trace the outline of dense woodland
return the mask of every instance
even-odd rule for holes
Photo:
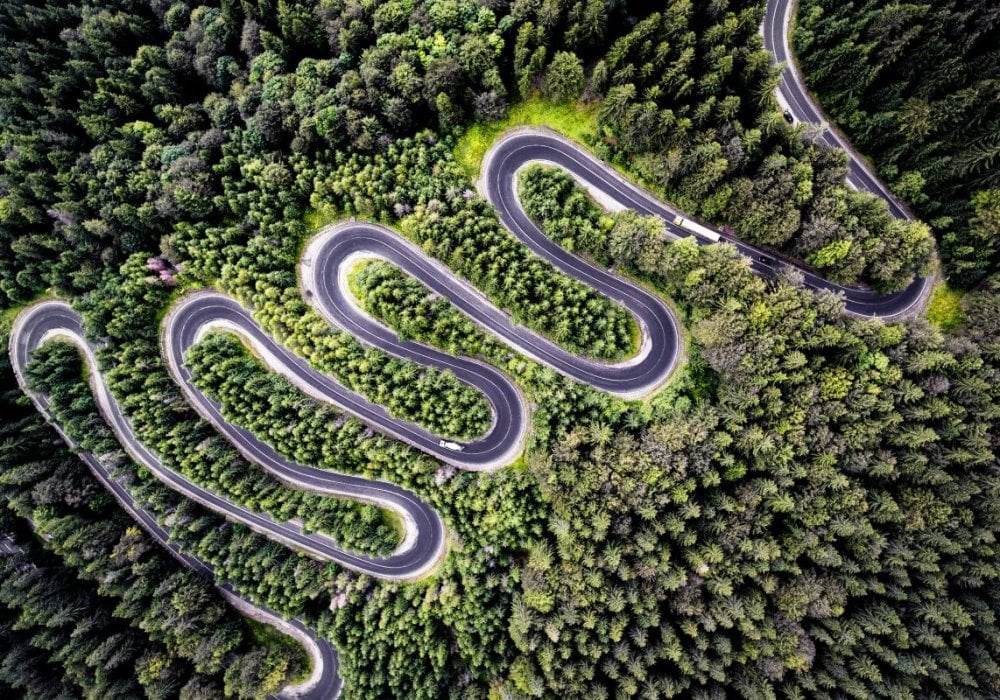
[[[0,209],[0,307],[10,310],[49,292],[70,300],[82,312],[109,386],[144,444],[189,478],[276,520],[299,517],[359,552],[389,551],[399,539],[395,523],[374,507],[290,489],[245,460],[187,404],[160,356],[159,322],[180,292],[209,285],[246,303],[263,327],[318,368],[401,417],[456,438],[480,434],[490,420],[484,398],[454,377],[387,356],[330,327],[302,297],[295,271],[304,241],[324,223],[354,214],[390,225],[469,281],[517,320],[582,355],[611,360],[634,352],[635,323],[621,307],[550,268],[506,232],[452,153],[470,124],[494,121],[527,97],[588,104],[599,134],[584,145],[688,211],[841,281],[897,290],[931,265],[938,234],[948,272],[971,284],[994,269],[997,220],[991,123],[987,7],[951,3],[890,10],[888,4],[803,1],[798,42],[805,68],[827,107],[929,224],[893,222],[882,202],[844,186],[845,156],[822,149],[784,121],[771,94],[777,77],[758,35],[763,0],[631,2],[624,0],[219,0],[90,0],[68,3],[0,2]],[[198,388],[221,402],[224,414],[301,463],[391,481],[416,492],[442,514],[450,532],[449,555],[430,581],[413,584],[380,581],[311,560],[203,510],[166,489],[125,455],[94,407],[76,350],[52,343],[39,353],[30,374],[35,389],[50,393],[60,426],[109,465],[177,543],[257,602],[310,623],[339,648],[347,698],[990,697],[1000,694],[998,426],[1000,422],[1000,283],[994,276],[966,298],[966,325],[946,336],[921,320],[889,324],[849,319],[837,298],[801,290],[794,275],[760,280],[731,248],[666,242],[658,221],[601,211],[563,173],[534,167],[518,183],[526,209],[558,243],[643,282],[672,301],[685,327],[686,364],[670,384],[648,401],[629,404],[573,382],[513,352],[392,265],[368,262],[351,274],[351,288],[366,309],[403,335],[494,364],[518,382],[532,406],[532,428],[524,462],[489,475],[457,471],[302,395],[230,336],[213,333],[186,357]],[[206,697],[263,694],[299,671],[302,653],[253,629],[138,529],[27,406],[5,365],[0,454],[0,530],[12,533],[22,553],[2,560],[0,687],[35,698],[90,696]],[[975,140],[928,117],[902,144],[894,126],[904,102],[916,117],[952,105],[955,122],[983,130]],[[940,42],[940,71],[914,69],[919,34],[966,38]],[[877,54],[883,69],[857,72],[850,91],[837,82]]]
[[[630,239],[635,272],[659,283],[687,312],[708,380],[642,429],[612,434],[589,425],[570,432],[532,466],[553,509],[549,538],[532,546],[510,629],[524,655],[515,663],[515,680],[522,689],[553,688],[572,695],[625,687],[653,698],[715,685],[757,697],[771,688],[796,697],[883,696],[990,697],[1000,681],[996,661],[998,595],[995,541],[998,477],[995,453],[998,427],[996,321],[992,319],[965,338],[944,338],[923,323],[884,326],[844,319],[837,299],[796,289],[792,278],[770,286],[749,275],[746,262],[719,248],[703,252],[684,242],[667,247],[648,245],[651,237],[628,216],[597,237],[596,251],[620,249]],[[548,201],[536,191],[527,207],[555,212],[555,221],[578,216],[582,231],[599,215],[570,182],[541,169],[526,173],[524,188],[547,177],[569,184]],[[970,325],[996,311],[995,291],[977,299]]]

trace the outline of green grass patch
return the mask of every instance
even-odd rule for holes
[[[470,179],[475,180],[479,176],[483,157],[496,140],[504,131],[521,126],[546,126],[590,149],[601,139],[597,118],[600,102],[553,102],[536,93],[526,100],[512,105],[503,119],[497,122],[478,122],[470,126],[458,140],[453,150],[453,155]],[[628,163],[604,162],[635,184],[648,190],[665,201],[675,203],[675,194],[645,180]]]
[[[310,236],[316,233],[325,226],[346,218],[335,206],[325,203],[313,201],[303,217],[303,220],[309,230]]]
[[[303,260],[308,243],[326,226],[344,222],[348,220],[349,216],[332,204],[322,201],[313,194],[311,203],[303,216],[302,220],[306,227],[304,232],[297,242],[295,259],[297,266]]]
[[[166,317],[184,295],[207,289],[214,290],[219,290],[223,289],[218,279],[203,280],[181,273],[178,277],[178,285],[172,289],[166,300],[158,310],[155,316],[155,323],[157,327],[162,329]]]
[[[471,125],[459,139],[453,151],[455,158],[472,180],[478,177],[483,157],[499,135],[506,130],[518,126],[544,126],[554,129],[569,138],[585,144],[591,143],[598,137],[597,118],[598,103],[557,103],[547,100],[536,94],[523,101],[511,106],[503,120],[487,123],[481,122]]]
[[[962,302],[965,292],[951,288],[946,283],[941,283],[936,287],[931,298],[927,314],[928,320],[944,332],[948,332],[960,326],[963,320],[964,314]]]
[[[0,343],[0,350],[7,351],[7,342],[13,327],[14,322],[19,313],[25,309],[28,304],[19,304],[19,305],[0,311],[0,338],[2,338],[2,343]]]
[[[19,314],[30,306],[41,301],[58,299],[50,289],[36,294],[30,299],[20,303],[15,304],[7,308],[0,310],[0,336],[6,338],[12,330],[14,322]],[[4,343],[4,350],[6,353],[6,340]]]
[[[366,269],[372,265],[378,263],[381,259],[375,256],[363,257],[354,261],[347,273],[348,289],[363,306],[365,299],[364,291],[359,284],[359,278]]]
[[[287,649],[292,660],[288,682],[292,684],[299,683],[306,679],[312,670],[312,662],[309,655],[298,641],[280,631],[274,626],[261,622],[249,617],[244,617],[257,644],[268,649]]]

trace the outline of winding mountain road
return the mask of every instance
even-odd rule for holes
[[[779,102],[792,116],[795,121],[811,124],[819,128],[819,140],[827,146],[845,151],[849,157],[847,181],[855,189],[873,194],[885,201],[893,217],[904,220],[913,218],[885,184],[880,181],[863,158],[829,123],[822,110],[812,98],[796,65],[789,38],[792,16],[796,0],[767,0],[765,17],[761,29],[766,50],[772,54],[774,62],[784,66],[777,92]],[[933,277],[918,278],[905,289],[894,294],[883,295],[867,290],[835,285],[813,275],[806,283],[815,288],[823,287],[844,292],[848,311],[860,315],[891,319],[901,317],[913,311],[926,297],[933,285]]]
[[[796,0],[768,0],[762,30],[765,48],[772,54],[775,63],[784,65],[778,90],[779,99],[792,115],[797,122],[806,122],[821,128],[819,139],[831,148],[838,148],[847,152],[850,158],[848,165],[848,181],[857,189],[875,194],[886,201],[894,217],[908,220],[912,218],[904,207],[870,169],[864,160],[838,132],[831,128],[823,111],[810,95],[796,64],[790,42],[791,21]]]
[[[612,274],[592,268],[545,237],[521,207],[516,189],[516,172],[533,162],[554,165],[568,171],[577,181],[606,202],[614,202],[618,207],[661,218],[664,222],[667,234],[673,238],[694,237],[699,244],[708,245],[716,242],[694,234],[674,223],[674,217],[686,215],[630,182],[581,147],[553,132],[532,128],[511,131],[497,141],[486,157],[481,188],[488,199],[497,209],[503,223],[531,248],[550,260],[566,273],[576,277],[575,268],[584,267],[586,275],[593,275],[600,283],[587,282],[618,301],[631,293],[626,287],[633,286]],[[867,288],[844,286],[826,280],[810,270],[800,268],[806,288],[817,290],[827,289],[843,296],[847,312],[854,315],[892,320],[912,313],[933,281],[929,278],[917,279],[904,290],[891,294],[882,294]],[[720,239],[732,245],[748,258],[754,271],[763,275],[770,275],[789,263],[776,261],[770,253],[730,236],[720,229],[702,224],[717,233]],[[660,348],[659,356],[670,356],[669,348]],[[645,304],[647,293],[643,292],[640,303]]]
[[[81,349],[87,363],[92,388],[104,412],[109,396],[91,347],[83,338],[78,315],[62,302],[47,302],[31,307],[17,318],[11,335],[10,350],[13,369],[19,384],[37,408],[129,515],[180,562],[214,583],[218,580],[211,565],[181,550],[177,543],[170,540],[169,532],[161,526],[153,514],[137,502],[125,482],[93,454],[79,448],[57,423],[50,410],[47,397],[30,389],[25,372],[32,351],[51,338],[56,337],[69,341]],[[240,612],[275,627],[299,641],[311,658],[312,674],[300,683],[284,688],[279,697],[288,699],[317,700],[337,698],[342,688],[336,651],[329,641],[321,638],[300,619],[289,620],[245,598],[228,582],[217,582],[216,587],[221,596]],[[151,466],[144,449],[137,455],[133,450],[137,444],[128,425],[109,420],[116,435],[132,456],[138,458],[147,468]],[[114,415],[121,416],[114,404]],[[152,467],[159,463],[153,458]]]
[[[651,393],[668,378],[682,357],[678,321],[662,299],[618,275],[588,263],[550,241],[522,209],[516,187],[518,170],[537,161],[563,168],[604,202],[664,219],[668,235],[676,238],[694,235],[672,222],[681,213],[628,181],[580,147],[554,133],[535,129],[510,131],[493,145],[484,160],[480,187],[485,197],[496,207],[501,221],[523,244],[558,269],[624,306],[638,322],[641,340],[637,355],[619,363],[605,363],[572,355],[544,337],[514,322],[469,284],[395,232],[374,224],[351,222],[325,228],[307,245],[299,273],[306,299],[331,323],[366,343],[415,362],[445,370],[484,393],[494,417],[488,432],[454,450],[422,427],[397,418],[317,370],[265,333],[245,308],[231,298],[209,290],[184,296],[170,311],[163,325],[163,341],[168,369],[194,407],[247,458],[292,487],[369,502],[393,511],[403,522],[405,534],[396,551],[385,557],[372,557],[346,551],[321,533],[303,533],[300,522],[280,522],[234,503],[172,471],[142,445],[103,382],[92,346],[84,339],[79,316],[65,303],[50,300],[31,306],[18,316],[10,339],[11,356],[20,384],[47,416],[48,402],[28,388],[23,373],[33,350],[56,335],[68,339],[83,350],[101,411],[129,453],[165,484],[227,518],[303,552],[383,579],[412,580],[430,573],[446,552],[446,531],[438,514],[415,494],[391,484],[323,470],[291,462],[249,432],[225,421],[218,404],[194,387],[183,355],[212,329],[241,335],[270,369],[282,374],[308,395],[337,406],[379,430],[459,468],[474,470],[496,469],[513,461],[522,449],[528,426],[528,409],[518,387],[503,373],[478,361],[453,356],[416,342],[404,340],[363,311],[347,290],[346,273],[358,258],[375,257],[391,262],[452,303],[478,325],[516,350],[573,379],[631,400]],[[893,320],[913,311],[929,289],[930,279],[920,279],[898,294],[882,295],[870,290],[835,285],[804,269],[804,284],[813,289],[828,289],[843,295],[848,313]],[[178,551],[153,516],[136,504],[127,490],[94,456],[82,453],[83,459],[132,516],[186,564],[211,576],[211,567]],[[297,621],[291,622],[318,663],[310,686],[292,690],[308,697],[334,697],[340,690],[334,650]],[[848,151],[851,184],[886,199],[894,216],[907,219],[906,212],[837,133],[824,128],[823,142]],[[766,44],[777,60],[791,64],[786,35],[792,0],[769,0],[763,30]],[[797,120],[826,124],[793,69],[784,73],[779,93]],[[717,231],[720,236],[748,257],[755,272],[772,275],[780,264],[765,252]],[[714,242],[695,235],[701,245]]]
[[[382,557],[362,555],[341,549],[331,538],[320,533],[303,533],[301,522],[281,522],[237,504],[194,482],[163,464],[157,456],[142,444],[105,384],[92,346],[84,339],[79,316],[66,303],[50,300],[33,306],[18,316],[11,338],[12,362],[22,375],[32,351],[52,337],[65,338],[81,349],[89,367],[92,385],[100,410],[126,450],[164,484],[209,509],[265,535],[321,560],[332,561],[349,568],[385,579],[410,580],[422,577],[434,567],[445,551],[445,528],[437,513],[414,494],[391,484],[299,465],[282,457],[272,448],[248,432],[225,421],[218,412],[218,406],[185,380],[190,377],[184,369],[182,387],[197,409],[250,460],[293,487],[373,503],[397,513],[403,521],[406,532],[403,540],[392,554]],[[188,318],[183,311],[204,308],[197,304],[183,303],[171,313],[166,325],[169,329],[178,318],[182,322]],[[241,308],[225,296],[192,297],[197,300],[218,298],[237,308]],[[176,372],[175,358],[171,356],[168,347],[168,365]],[[256,325],[251,326],[240,331],[249,334]],[[185,329],[178,333],[179,337],[194,337],[184,335]]]

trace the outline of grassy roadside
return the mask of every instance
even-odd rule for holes
[[[526,100],[512,105],[503,119],[496,122],[478,122],[469,126],[459,138],[452,152],[456,161],[471,180],[475,181],[480,173],[482,161],[486,153],[500,135],[509,129],[527,126],[544,126],[579,144],[592,153],[601,136],[597,118],[600,102],[571,102],[555,103],[536,93]],[[667,191],[642,177],[630,164],[614,161],[603,161],[609,166],[631,182],[649,191],[664,201],[680,207],[678,193]]]
[[[53,289],[49,289],[40,292],[29,299],[0,310],[0,337],[8,337],[13,328],[14,323],[18,315],[26,309],[35,304],[44,301],[60,299],[55,293]]]
[[[598,103],[576,103],[572,102],[556,103],[544,99],[536,94],[524,101],[511,106],[503,120],[489,123],[478,122],[468,127],[456,144],[453,153],[456,160],[471,179],[477,179],[483,157],[499,135],[508,129],[519,126],[547,126],[574,140],[584,144],[594,143],[598,136],[597,117]]]
[[[927,317],[930,322],[944,332],[949,332],[960,326],[964,319],[964,311],[962,301],[966,293],[965,291],[951,288],[944,282],[940,282],[935,288],[930,299],[927,310]]]
[[[255,642],[262,647],[269,649],[283,649],[288,651],[292,659],[292,665],[289,669],[289,677],[286,684],[297,684],[303,682],[312,672],[312,659],[299,642],[290,636],[282,632],[272,625],[258,621],[248,616],[243,617],[249,627]]]
[[[347,219],[348,215],[329,203],[319,201],[315,196],[314,200],[303,216],[303,220],[308,230],[299,243],[300,251],[304,250],[306,243],[325,226],[341,222]]]
[[[0,351],[7,354],[10,336],[13,329],[14,321],[19,314],[32,303],[38,299],[0,311]]]

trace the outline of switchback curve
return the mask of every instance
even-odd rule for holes
[[[676,216],[686,215],[630,182],[584,149],[554,132],[537,128],[510,130],[496,142],[484,158],[480,189],[497,210],[504,225],[528,246],[570,274],[581,262],[545,236],[520,205],[516,184],[518,170],[532,163],[545,163],[564,169],[589,190],[624,208],[662,219],[668,236],[673,238],[692,237],[702,246],[715,243],[673,223]],[[911,314],[933,281],[929,278],[918,278],[905,289],[895,293],[883,294],[867,288],[838,285],[809,270],[793,265],[802,273],[805,287],[815,290],[826,289],[843,296],[847,312],[853,315],[891,320]],[[790,263],[776,261],[769,253],[733,237],[720,229],[707,225],[722,241],[732,245],[749,260],[754,273],[766,276],[773,275],[782,266]],[[611,290],[623,282],[619,277],[588,266],[606,278]],[[615,290],[609,293],[614,299],[629,292]],[[881,189],[873,192],[881,197]]]
[[[812,98],[797,68],[788,37],[795,0],[767,0],[765,16],[761,28],[765,48],[772,56],[773,61],[784,66],[777,90],[778,100],[796,122],[805,122],[819,128],[819,140],[829,147],[842,149],[848,156],[847,183],[856,189],[874,194],[885,201],[892,216],[902,220],[914,220],[908,210],[870,168],[863,157],[835,129],[831,128],[821,108]],[[933,286],[934,278],[930,276],[916,279],[905,289],[890,295],[880,295],[871,291],[825,283],[828,288],[845,291],[849,311],[861,315],[890,319],[899,318],[915,311],[927,296]]]
[[[445,550],[445,528],[436,511],[409,491],[390,484],[303,466],[287,460],[250,433],[223,420],[216,405],[191,385],[182,382],[185,392],[199,410],[248,458],[278,478],[296,488],[374,503],[398,513],[406,526],[406,535],[394,553],[383,557],[366,556],[342,549],[329,537],[319,533],[303,533],[301,523],[290,521],[279,522],[265,514],[255,512],[218,495],[163,465],[157,456],[141,443],[105,384],[92,346],[84,339],[79,315],[63,302],[47,301],[33,306],[18,316],[10,341],[12,362],[25,389],[23,373],[32,351],[52,337],[64,337],[81,349],[89,367],[92,386],[102,413],[126,450],[158,479],[174,490],[227,518],[321,560],[331,561],[366,574],[390,580],[412,580],[426,575],[439,561]]]
[[[232,606],[244,614],[277,628],[302,643],[312,662],[312,674],[302,682],[286,687],[278,696],[282,698],[305,700],[328,700],[338,697],[342,689],[337,652],[329,641],[318,636],[316,632],[299,619],[287,620],[274,612],[243,597],[233,585],[227,582],[217,582],[214,567],[200,559],[182,551],[152,514],[136,501],[132,493],[120,479],[92,453],[80,449],[54,420],[47,397],[30,389],[25,372],[32,350],[53,335],[58,335],[81,348],[88,365],[93,392],[98,396],[106,392],[94,361],[92,348],[83,341],[77,315],[71,311],[64,315],[64,305],[60,304],[48,311],[62,320],[37,334],[40,329],[31,330],[32,317],[23,313],[16,319],[10,342],[12,366],[19,384],[40,412],[88,467],[98,481],[106,488],[129,515],[178,561],[214,583],[221,596]]]

